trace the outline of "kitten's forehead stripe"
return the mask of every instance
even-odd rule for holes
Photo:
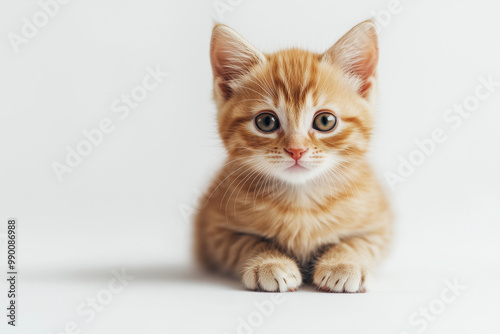
[[[269,67],[269,75],[273,80],[274,87],[284,99],[290,114],[293,117],[294,125],[298,125],[305,106],[308,94],[314,90],[318,85],[317,79],[318,65],[318,55],[299,50],[285,50],[268,57]],[[313,99],[317,99],[317,95],[313,95]]]

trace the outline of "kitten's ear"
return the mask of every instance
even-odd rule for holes
[[[266,62],[265,56],[244,39],[240,35],[230,28],[221,24],[219,24],[214,27],[212,34],[210,50],[210,57],[215,83],[219,88],[225,99],[228,99],[231,95],[233,90],[232,85],[234,85],[236,80],[248,73],[251,67],[260,62]]]
[[[360,79],[360,83],[358,91],[361,96],[366,97],[368,96],[372,87],[376,72],[376,68],[378,60],[378,43],[376,27],[372,20],[367,20],[357,25],[348,32],[333,46],[322,55],[322,59],[340,66],[346,72]]]

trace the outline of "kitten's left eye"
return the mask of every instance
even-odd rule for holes
[[[326,132],[330,131],[335,127],[337,123],[337,119],[332,113],[326,112],[322,112],[315,116],[312,127],[315,129],[319,131]]]
[[[258,129],[262,131],[267,133],[272,132],[278,129],[280,125],[279,122],[278,118],[274,115],[270,113],[260,113],[255,119],[255,123]]]

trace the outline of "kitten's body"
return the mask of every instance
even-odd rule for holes
[[[310,273],[314,284],[324,291],[353,292],[366,290],[368,275],[386,250],[391,234],[391,215],[385,198],[365,158],[372,126],[376,57],[372,39],[376,37],[369,22],[363,22],[323,55],[294,49],[267,55],[259,53],[226,26],[215,26],[211,52],[215,83],[214,94],[218,109],[219,131],[230,157],[204,198],[196,219],[196,256],[205,266],[239,275],[247,288],[274,291],[296,290],[302,281],[302,275]],[[319,110],[332,111],[339,123],[329,133],[313,130],[309,125]],[[272,112],[281,124],[279,129],[269,133],[261,133],[253,121],[262,110]],[[360,58],[359,42],[364,40],[366,47]],[[297,147],[302,149],[300,156],[289,153]],[[351,52],[360,59],[350,59],[344,52]],[[351,43],[359,49],[350,51]]]

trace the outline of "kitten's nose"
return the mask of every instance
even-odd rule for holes
[[[308,149],[306,148],[285,148],[284,150],[294,159],[297,161],[299,160]]]

